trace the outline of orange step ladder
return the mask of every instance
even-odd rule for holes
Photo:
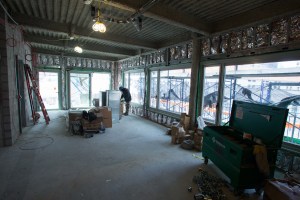
[[[27,87],[30,100],[30,104],[32,113],[32,116],[34,124],[36,124],[38,120],[38,115],[34,106],[33,101],[32,90],[33,90],[36,96],[40,106],[46,122],[46,124],[49,124],[50,119],[44,104],[38,88],[35,77],[34,76],[29,65],[25,64],[24,66],[25,70],[25,74]],[[32,85],[31,87],[29,79],[30,78]]]

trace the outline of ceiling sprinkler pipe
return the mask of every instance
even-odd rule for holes
[[[151,0],[149,1],[139,9],[135,13],[131,15],[129,19],[126,20],[128,21],[132,21],[138,17],[139,17],[149,9],[155,4],[158,3],[159,0]]]

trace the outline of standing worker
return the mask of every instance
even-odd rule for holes
[[[128,115],[131,98],[131,95],[128,89],[121,86],[120,85],[119,89],[122,93],[120,100],[121,99],[122,101],[123,97],[126,103],[126,110],[124,114],[124,115]]]

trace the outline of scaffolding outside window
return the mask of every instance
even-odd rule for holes
[[[150,74],[150,107],[155,108],[156,108],[158,96],[157,92],[158,76],[158,71],[152,71]]]
[[[166,70],[160,71],[159,95],[159,109],[171,112],[178,113],[188,113],[189,107],[190,81],[191,73],[191,69],[190,68],[186,69]]]
[[[229,120],[233,100],[238,100],[288,108],[289,110],[284,136],[284,141],[300,145],[300,80],[300,61],[290,61],[286,62],[262,63],[257,64],[237,65],[231,65],[225,66],[225,71],[224,88],[218,88],[216,85],[214,90],[204,93],[203,98],[209,99],[207,95],[222,89],[223,93],[221,119],[221,124],[226,124]],[[213,121],[216,116],[216,109],[207,109],[207,111],[203,105],[203,113],[211,117],[206,117],[206,121]],[[212,76],[205,75],[205,83],[212,82]]]
[[[203,99],[203,112],[202,117],[207,121],[214,123],[216,122],[216,110],[218,98],[219,78],[219,76],[220,66],[212,66],[210,67],[205,67],[204,70],[204,75],[205,79],[204,80]]]

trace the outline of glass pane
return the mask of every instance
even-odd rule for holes
[[[191,73],[191,69],[180,69],[176,70],[171,70],[161,71],[160,76],[160,84],[159,99],[160,97],[159,105],[159,109],[165,110],[177,113],[184,113],[182,112],[188,113],[189,107],[190,82]]]
[[[129,88],[129,73],[128,72],[124,74],[124,83],[123,87],[128,88]]]
[[[130,91],[133,103],[137,103],[143,105],[144,103],[144,83],[145,77],[144,72],[141,72],[137,73],[130,73]]]
[[[58,90],[58,73],[52,72],[39,72],[39,87],[41,96],[46,109],[59,109]]]
[[[210,122],[215,123],[216,117],[216,107],[218,99],[219,78],[219,76],[220,66],[213,66],[211,67],[205,67],[204,72],[204,76],[203,103],[203,112],[202,116],[205,120]]]
[[[89,96],[89,74],[83,74],[75,73],[71,73],[70,76],[70,91],[71,97],[70,95],[71,103],[71,108],[78,107],[89,107],[89,101],[90,103]]]
[[[150,107],[156,108],[157,98],[157,80],[158,72],[156,71],[152,71],[150,75],[151,76],[150,79]]]
[[[100,92],[103,91],[110,90],[110,83],[111,75],[108,73],[93,73],[92,76],[92,101],[95,98],[100,98],[101,96]]]
[[[300,61],[294,61],[292,62],[264,63],[248,65],[226,66],[226,70],[224,94],[222,116],[222,122],[226,123],[229,119],[233,99],[276,106],[289,108],[289,114],[285,131],[284,140],[294,143],[300,144],[300,74]],[[291,76],[291,72],[296,75]]]

